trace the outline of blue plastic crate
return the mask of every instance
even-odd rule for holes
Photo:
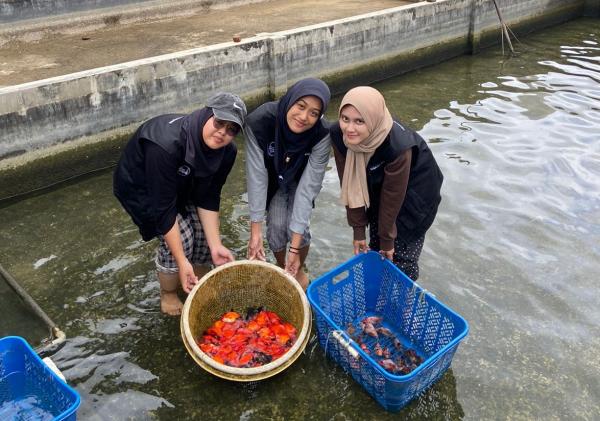
[[[76,411],[80,403],[80,398],[77,392],[69,386],[55,373],[47,366],[23,338],[14,336],[8,336],[0,339],[0,420],[76,420]]]
[[[467,335],[468,325],[465,320],[415,283],[388,260],[384,260],[378,253],[370,252],[358,255],[313,281],[307,291],[309,301],[314,308],[319,340],[326,353],[344,368],[376,400],[388,411],[397,411],[435,382],[448,368],[460,341]],[[345,332],[348,325],[371,315],[382,316],[386,327],[392,330],[405,347],[413,348],[424,361],[409,374],[403,375],[392,374],[384,369]]]

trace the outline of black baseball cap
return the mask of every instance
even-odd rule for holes
[[[239,96],[231,93],[220,92],[210,97],[206,102],[206,106],[212,108],[214,116],[219,119],[236,123],[243,131],[245,128],[245,121],[247,114],[247,109],[245,104]]]

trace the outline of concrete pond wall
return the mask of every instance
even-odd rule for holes
[[[32,25],[36,22],[26,22],[37,19],[46,20],[43,24],[47,24],[47,19],[54,16],[62,15],[61,24],[64,25],[64,21],[69,19],[67,14],[79,14],[83,12],[92,12],[90,16],[80,16],[72,18],[82,20],[105,19],[112,14],[113,18],[158,14],[172,13],[178,9],[185,8],[189,10],[204,8],[210,8],[229,7],[235,5],[252,3],[267,0],[0,0],[0,24],[8,23],[13,24]]]
[[[0,188],[2,199],[43,185],[33,176],[15,176],[20,166],[44,159],[28,167],[47,174],[53,171],[61,177],[68,178],[69,172],[56,167],[57,155],[63,154],[70,163],[65,166],[72,171],[83,171],[92,149],[98,149],[100,155],[118,147],[140,122],[152,116],[167,112],[187,111],[199,106],[213,93],[224,90],[238,93],[253,107],[262,101],[279,96],[295,81],[309,75],[324,78],[336,94],[356,83],[369,83],[499,43],[499,21],[493,3],[487,0],[439,0],[433,3],[424,2],[276,33],[258,35],[238,43],[230,42],[71,74],[0,89]],[[505,21],[517,34],[578,17],[590,10],[590,3],[583,0],[497,0]]]

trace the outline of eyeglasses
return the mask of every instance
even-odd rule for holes
[[[213,119],[213,125],[215,129],[219,130],[225,127],[226,131],[227,134],[233,137],[237,135],[240,131],[240,127],[236,124],[231,122],[218,119],[215,116]]]

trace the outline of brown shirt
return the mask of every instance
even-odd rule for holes
[[[410,171],[412,155],[412,150],[408,149],[384,167],[384,178],[380,198],[378,221],[378,233],[381,250],[392,250],[397,233],[395,221],[403,204],[406,193]],[[366,208],[349,208],[346,206],[348,224],[354,229],[354,240],[366,240],[366,234],[365,228],[368,223]],[[337,148],[333,147],[335,160],[339,178],[341,183],[345,166],[345,161],[346,157],[339,152]]]

